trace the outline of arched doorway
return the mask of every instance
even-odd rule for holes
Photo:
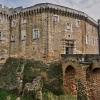
[[[70,65],[70,66],[67,67],[65,73],[65,77],[66,78],[65,81],[66,79],[65,83],[66,81],[65,85],[66,83],[65,87],[66,91],[71,95],[77,95],[77,85],[76,72],[74,68]]]

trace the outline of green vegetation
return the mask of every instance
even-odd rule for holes
[[[57,63],[59,62],[53,62],[55,63],[51,63],[49,67],[49,71],[48,69],[47,73],[49,80],[48,84],[46,84],[44,85],[44,89],[46,89],[51,92],[55,94],[56,95],[63,95],[64,93],[64,89],[62,88],[63,86],[63,75],[62,66],[61,62]]]
[[[72,96],[65,96],[63,95],[57,96],[52,93],[43,93],[43,97],[42,95],[43,99],[44,100],[77,100],[77,98]],[[13,94],[10,93],[4,90],[0,89],[0,100],[7,100],[7,98],[10,98],[10,100],[16,100],[19,96],[20,100],[32,100],[24,97]]]
[[[41,75],[41,72],[46,72],[46,67],[48,67],[41,62],[39,61],[30,61],[28,60],[24,68],[23,77],[23,81],[24,85],[27,83],[32,83],[35,78]]]
[[[47,65],[46,65],[39,61],[30,60],[26,60],[22,58],[9,58],[3,67],[3,68],[0,72],[0,88],[5,89],[3,90],[0,89],[0,100],[6,100],[8,96],[12,98],[9,100],[17,100],[15,99],[19,97],[19,95],[15,95],[18,94],[18,89],[16,88],[15,87],[13,91],[12,91],[8,88],[12,85],[13,86],[16,82],[16,74],[17,72],[21,72],[21,67],[22,67],[24,63],[25,67],[24,65],[23,80],[23,85],[24,87],[26,83],[32,83],[35,78],[42,75],[41,74],[41,73],[45,73],[47,75],[48,81],[49,82],[45,82],[43,88],[43,100],[78,100],[74,97],[70,96],[64,96],[65,93],[63,87],[63,74],[62,65],[60,61],[51,63],[47,68]],[[33,95],[32,93],[28,93],[29,94],[25,95],[25,98],[24,98],[20,96],[21,99],[22,100],[32,100],[33,96],[32,98],[29,98]],[[4,91],[6,90],[9,90],[9,92]],[[47,69],[48,67],[48,71]]]
[[[43,93],[43,100],[77,100],[77,98],[72,96],[65,96],[63,95],[57,96],[52,93]]]

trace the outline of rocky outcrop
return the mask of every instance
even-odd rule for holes
[[[26,83],[24,88],[23,93],[24,96],[28,96],[29,98],[35,98],[35,99],[39,99],[42,100],[42,92],[41,91],[42,91],[42,87],[43,87],[43,76],[39,76],[33,80],[33,82],[32,83]],[[30,97],[29,96],[30,96]]]

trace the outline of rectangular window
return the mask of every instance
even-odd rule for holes
[[[86,44],[89,44],[89,40],[87,34],[86,37]]]
[[[12,21],[12,26],[15,26],[15,21]]]
[[[94,37],[92,37],[92,45],[94,45]]]
[[[79,26],[80,22],[78,21],[76,21],[76,26]]]
[[[54,16],[54,21],[57,22],[58,22],[58,16]]]
[[[23,24],[26,24],[26,19],[23,19]]]
[[[33,39],[38,39],[39,38],[38,34],[38,30],[34,30],[33,37]]]
[[[11,41],[14,42],[15,42],[15,35],[12,35],[11,37]]]
[[[26,40],[26,36],[24,36],[24,42]]]
[[[71,25],[72,24],[68,23],[66,25],[67,30],[70,30],[71,29]]]
[[[0,33],[0,42],[1,40],[1,31]]]

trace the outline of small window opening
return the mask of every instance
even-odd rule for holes
[[[1,60],[5,60],[5,58],[1,58]]]
[[[57,22],[58,22],[58,16],[54,16],[54,21]]]
[[[23,19],[23,24],[26,24],[26,19]]]
[[[24,40],[26,40],[26,36],[24,36]]]
[[[79,21],[76,21],[76,25],[79,26]]]
[[[35,51],[35,47],[33,47],[33,51]]]
[[[70,35],[68,35],[68,38],[70,38]]]

